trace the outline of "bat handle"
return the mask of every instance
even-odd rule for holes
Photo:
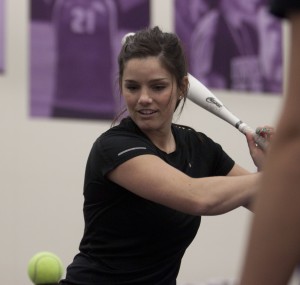
[[[267,146],[267,142],[266,139],[256,133],[253,129],[243,122],[239,122],[236,126],[239,131],[244,134],[246,134],[248,132],[253,134],[255,142],[259,145],[259,147],[263,149],[264,150],[266,150]]]

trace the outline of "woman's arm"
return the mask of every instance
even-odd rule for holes
[[[276,134],[271,145],[270,154],[267,160],[262,181],[262,189],[258,195],[255,207],[255,214],[250,234],[249,242],[246,252],[245,263],[242,269],[241,281],[241,285],[286,285],[296,265],[300,263],[300,84],[299,80],[300,68],[300,12],[290,15],[291,32],[289,72],[287,86],[287,95],[283,110],[280,118]]]
[[[131,159],[120,165],[108,174],[108,178],[115,183],[144,198],[152,201],[189,214],[196,215],[216,215],[228,212],[240,206],[247,204],[255,193],[258,187],[260,174],[249,174],[241,176],[235,176],[199,178],[192,178],[166,163],[161,159],[153,155],[142,155]]]
[[[250,172],[242,167],[236,164],[235,164],[231,171],[228,174],[228,176],[238,176],[250,174]],[[253,195],[246,203],[242,205],[244,207],[251,211],[253,211],[253,206],[255,198],[256,195]]]

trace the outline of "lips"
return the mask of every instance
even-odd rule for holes
[[[138,110],[138,113],[142,115],[151,115],[157,112],[157,111],[149,109],[141,109],[143,110]]]

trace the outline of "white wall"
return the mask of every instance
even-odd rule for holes
[[[0,225],[1,229],[0,242],[1,249],[0,260],[0,284],[14,285],[21,284],[31,284],[27,276],[27,264],[32,255],[41,250],[52,251],[60,256],[65,266],[69,264],[77,250],[83,230],[82,205],[82,186],[86,159],[92,143],[98,135],[109,127],[109,122],[96,121],[32,119],[28,115],[29,90],[28,77],[28,47],[29,1],[6,0],[6,73],[0,77],[0,134],[1,138],[0,163]],[[220,277],[233,277],[237,275],[241,261],[251,214],[242,208],[226,215],[217,217],[204,217],[198,235],[184,258],[179,278],[180,282],[200,282],[215,276]],[[256,171],[249,156],[244,136],[231,126],[189,102],[179,121],[204,132],[223,145],[224,149],[239,163],[249,169]],[[254,127],[264,124],[275,124],[281,105],[282,97],[216,92],[222,101],[240,117]],[[172,0],[155,0],[152,7],[154,14],[151,24],[158,24],[165,30],[172,30]]]

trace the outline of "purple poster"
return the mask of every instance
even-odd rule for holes
[[[5,25],[4,21],[5,17],[4,8],[4,0],[0,0],[0,72],[1,74],[4,70],[4,44],[5,46],[4,39],[4,25]]]
[[[268,1],[262,0],[175,0],[175,28],[176,32],[183,42],[186,49],[189,63],[190,73],[197,78],[208,87],[218,89],[228,89],[240,91],[275,93],[282,93],[282,29],[281,22],[269,14],[268,7]]]
[[[150,19],[149,0],[31,0],[30,77],[30,116],[47,117],[96,119],[112,119],[120,110],[121,101],[117,82],[117,57],[120,47],[122,37],[127,33],[149,26]]]

